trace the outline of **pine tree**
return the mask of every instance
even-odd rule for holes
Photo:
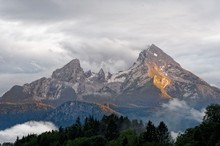
[[[156,130],[157,130],[157,138],[159,142],[161,142],[166,143],[170,141],[170,134],[167,127],[164,122],[160,122],[159,125]]]
[[[146,132],[144,132],[144,140],[148,142],[150,142],[157,141],[157,137],[156,128],[152,122],[150,121],[149,121],[146,127]]]
[[[204,120],[205,121],[207,121],[220,122],[220,105],[216,104],[211,104],[213,105],[209,105],[206,109]]]

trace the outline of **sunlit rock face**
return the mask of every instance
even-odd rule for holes
[[[167,74],[166,74],[162,71],[161,70],[159,67],[154,64],[155,65],[148,65],[148,73],[149,77],[153,78],[153,83],[159,90],[160,88],[161,94],[161,96],[165,98],[173,98],[170,95],[169,96],[165,89],[168,85],[170,85],[171,80],[167,77]]]
[[[180,64],[179,64],[171,57],[162,51],[161,49],[154,45],[152,45],[147,48],[149,49],[144,50],[141,52],[137,61],[141,64],[144,64],[147,68],[147,75],[153,80],[153,84],[161,91],[161,96],[168,99],[171,98],[178,98],[187,100],[191,99],[212,98],[219,97],[220,93],[219,89],[212,87],[207,83],[203,80],[192,73],[182,68]]]

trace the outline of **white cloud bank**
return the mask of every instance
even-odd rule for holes
[[[163,113],[162,114],[158,114],[157,117],[160,120],[164,120],[165,122],[168,126],[171,131],[171,136],[174,141],[175,141],[178,136],[178,135],[182,133],[182,131],[185,131],[185,129],[196,126],[197,124],[202,122],[203,118],[205,115],[205,109],[196,109],[192,107],[185,101],[177,99],[174,98],[167,103],[162,104]],[[195,126],[192,126],[193,125]]]
[[[205,109],[197,109],[193,107],[188,103],[185,101],[174,98],[168,102],[161,105],[161,110],[155,114],[154,113],[150,119],[155,123],[159,123],[160,121],[164,121],[166,124],[169,130],[174,132],[185,131],[185,129],[187,129],[195,126],[202,122],[203,118],[205,114]],[[175,139],[175,136],[171,136],[174,137]]]
[[[202,122],[203,118],[205,114],[205,109],[198,110],[191,107],[184,101],[182,100],[183,101],[173,98],[175,99],[172,99],[169,103],[165,104],[162,105],[162,107],[169,111],[173,113],[176,113],[178,115],[183,116],[187,119],[190,119],[195,120],[199,122]]]
[[[44,122],[30,121],[25,123],[16,125],[10,128],[0,131],[0,143],[9,142],[15,142],[15,141],[17,137],[22,138],[23,136],[27,136],[29,134],[40,134],[47,131],[57,130],[57,128],[53,123],[49,122]]]
[[[171,136],[174,141],[176,141],[176,140],[178,136],[179,135],[183,133],[179,131],[180,132],[177,132],[171,131]]]

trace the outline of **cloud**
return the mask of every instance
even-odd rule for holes
[[[170,133],[173,140],[176,141],[176,140],[178,136],[179,135],[183,132],[177,132],[171,131]]]
[[[160,121],[164,121],[167,125],[169,129],[170,130],[175,132],[181,130],[179,131],[184,131],[188,128],[196,126],[200,123],[201,123],[205,114],[205,109],[196,109],[192,107],[185,101],[174,98],[175,99],[171,99],[168,103],[164,103],[161,105],[161,109],[156,113],[151,116],[150,119],[156,123],[159,123]]]
[[[49,19],[52,20],[56,18],[57,19],[55,16],[59,17],[63,16],[62,10],[58,6],[56,2],[57,1],[50,0],[46,1],[40,0],[39,1],[35,0],[31,1],[25,0],[10,2],[3,2],[2,0],[0,1],[4,3],[4,6],[0,6],[2,19],[3,18],[6,19],[11,19],[11,20],[15,19],[32,20],[41,20],[41,21]]]
[[[9,142],[13,142],[15,141],[17,137],[22,138],[23,136],[27,136],[29,134],[40,134],[47,131],[57,130],[57,128],[53,123],[49,122],[42,122],[30,121],[25,123],[16,125],[10,128],[0,131],[0,143]]]
[[[63,42],[60,44],[61,46],[70,56],[80,59],[82,64],[83,68],[87,70],[90,69],[97,72],[101,68],[102,68],[106,71],[115,72],[122,70],[128,69],[133,63],[137,58],[138,54],[141,49],[140,50],[136,50],[131,47],[134,46],[127,41],[123,41],[116,39],[103,38],[98,40],[94,39],[89,40],[86,42],[80,42],[76,45],[72,44],[69,42]]]
[[[197,110],[189,106],[186,102],[187,101],[180,100],[175,98],[171,100],[170,99],[169,103],[166,103],[162,104],[163,109],[170,112],[171,113],[175,113],[177,114],[171,116],[177,116],[175,115],[182,117],[186,119],[194,120],[200,122],[202,122],[203,118],[205,114],[205,109]]]
[[[0,40],[0,74],[9,74],[16,76],[19,74],[26,74],[28,78],[33,78],[36,74],[41,73],[40,77],[47,75],[55,69],[61,67],[67,63],[72,59],[77,58],[81,60],[82,67],[86,70],[90,69],[97,72],[101,67],[107,71],[116,72],[127,68],[132,65],[141,50],[153,43],[162,48],[165,52],[169,54],[185,68],[191,71],[210,83],[220,87],[220,81],[216,79],[220,72],[219,63],[220,32],[219,27],[220,11],[218,7],[220,1],[216,0],[206,1],[207,0],[184,1],[178,1],[172,0],[166,1],[160,0],[156,1],[150,0],[141,0],[135,1],[131,0],[123,1],[110,0],[112,1],[88,0],[83,1],[71,0],[62,1],[56,0],[31,0],[20,0],[10,1],[0,0],[0,31],[1,35]],[[23,84],[27,79],[21,79]],[[48,70],[46,74],[44,70]]]

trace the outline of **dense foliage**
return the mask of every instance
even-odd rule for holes
[[[82,125],[79,117],[76,121],[71,127],[65,128],[61,128],[57,131],[47,132],[40,135],[39,136],[35,135],[29,135],[17,140],[14,145],[17,146],[106,146],[134,146],[138,145],[142,146],[150,146],[154,145],[163,146],[169,146],[171,142],[170,134],[168,130],[166,125],[162,121],[156,128],[150,120],[145,128],[142,121],[134,120],[130,120],[126,117],[119,117],[113,114],[109,116],[104,116],[100,121],[95,119],[92,117],[86,118]]]
[[[200,125],[193,128],[187,129],[183,135],[178,136],[176,143],[176,146],[220,146],[220,105],[216,104],[215,104],[208,106],[206,109],[205,115],[203,121]]]

